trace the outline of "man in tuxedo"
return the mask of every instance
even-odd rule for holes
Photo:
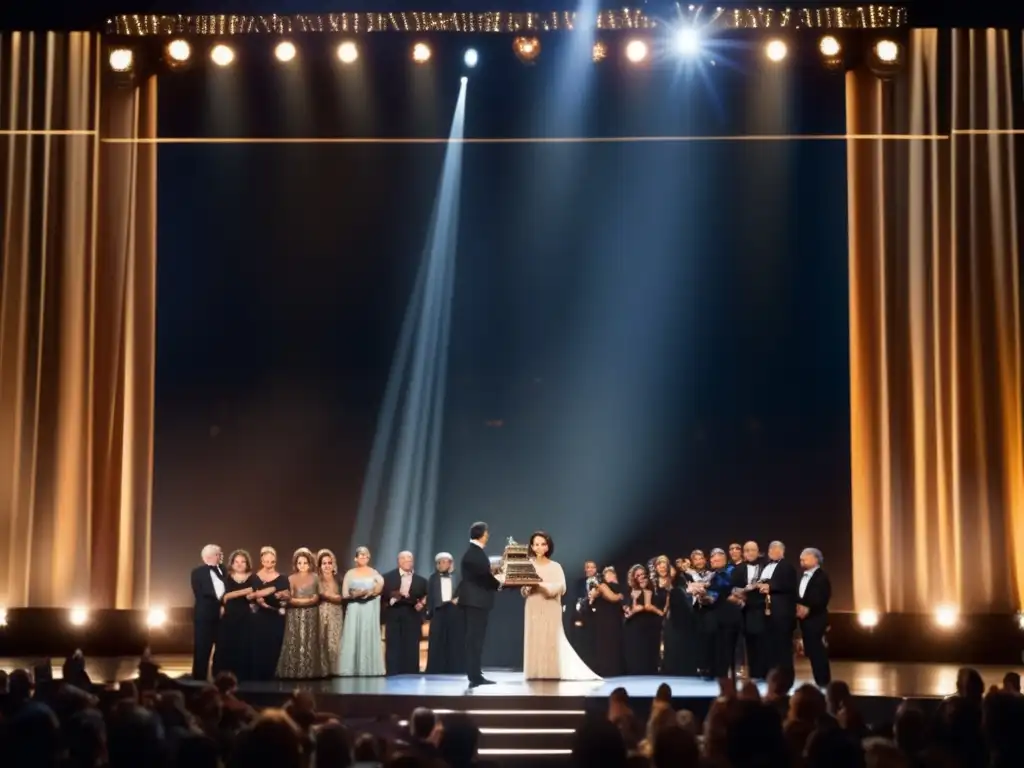
[[[194,646],[192,670],[192,679],[199,681],[208,681],[210,661],[217,634],[221,612],[221,602],[226,590],[224,579],[225,575],[221,565],[223,557],[222,549],[216,545],[210,544],[203,547],[201,556],[204,563],[191,571],[191,585],[194,598]]]
[[[490,611],[494,605],[495,594],[501,587],[501,582],[494,574],[485,547],[489,538],[489,531],[486,522],[477,522],[470,527],[470,543],[461,561],[462,579],[459,592],[459,605],[465,618],[466,634],[466,665],[470,688],[493,683],[482,676],[482,654]]]
[[[461,674],[465,672],[464,656],[465,644],[465,631],[462,614],[458,607],[458,578],[454,572],[452,554],[442,551],[435,556],[435,570],[428,582],[428,593],[426,607],[426,617],[430,624],[426,674]]]
[[[388,676],[419,673],[419,651],[422,634],[423,615],[427,597],[427,579],[414,573],[414,558],[412,552],[404,551],[397,556],[397,568],[383,575],[384,614],[383,621],[385,628],[385,665]]]
[[[800,562],[803,572],[798,588],[798,600],[796,610],[802,635],[804,652],[810,662],[815,683],[820,687],[826,687],[831,681],[830,663],[825,638],[829,623],[828,607],[831,596],[831,587],[829,578],[821,566],[823,559],[821,551],[814,548],[807,548],[800,554]]]
[[[567,634],[580,658],[590,667],[593,658],[594,636],[593,609],[589,599],[588,580],[597,576],[598,567],[595,561],[585,561],[583,576],[574,583],[571,592],[567,595],[568,603],[564,610],[567,627]]]
[[[743,544],[743,563],[734,570],[734,587],[743,591],[742,623],[741,628],[745,648],[748,678],[757,680],[766,679],[768,670],[764,652],[764,638],[766,627],[765,604],[765,596],[759,591],[758,586],[764,566],[758,544],[752,540]]]
[[[762,570],[759,590],[766,600],[766,617],[764,638],[766,667],[769,671],[779,667],[791,675],[794,669],[793,656],[793,636],[796,625],[797,572],[793,565],[784,559],[785,545],[779,541],[772,541],[767,552],[769,560]]]

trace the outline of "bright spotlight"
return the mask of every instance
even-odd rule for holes
[[[8,620],[7,609],[0,607],[0,628],[7,626]]]
[[[83,607],[76,607],[71,609],[69,616],[69,621],[73,626],[80,627],[86,624],[88,620],[88,611]]]
[[[677,32],[675,43],[676,49],[681,55],[689,57],[699,54],[701,46],[700,36],[697,30],[691,27],[684,27]]]
[[[462,85],[466,85],[468,82],[468,77],[464,76],[460,77],[460,81]]]
[[[168,58],[173,62],[178,63],[183,63],[189,60],[191,53],[191,47],[187,40],[180,39],[171,41],[166,48]]]
[[[130,49],[122,48],[118,48],[111,51],[109,55],[109,66],[114,72],[125,73],[131,71],[134,61],[133,53]]]
[[[147,626],[152,629],[163,627],[167,621],[167,613],[165,609],[161,608],[150,608],[147,618]]]
[[[778,63],[782,61],[786,58],[788,51],[787,45],[781,40],[776,39],[769,42],[765,48],[765,54],[770,61]]]
[[[822,55],[829,58],[833,58],[839,55],[841,49],[841,45],[836,37],[829,35],[822,38],[819,44],[819,49]]]
[[[478,64],[479,59],[479,55],[476,49],[471,48],[466,51],[464,55],[464,63],[466,67],[473,68]]]
[[[1019,629],[1024,630],[1024,613],[1018,613],[1016,617],[1016,621]],[[3,626],[2,622],[0,622],[0,626]]]
[[[235,56],[234,52],[229,46],[222,44],[218,44],[211,50],[211,60],[218,66],[225,67],[233,63]]]
[[[861,626],[865,628],[875,628],[879,623],[880,618],[878,612],[873,610],[866,610],[860,612],[858,615],[858,621]]]
[[[337,55],[339,60],[344,64],[350,64],[355,62],[358,58],[358,49],[355,43],[351,41],[345,41],[340,44],[337,49]]]
[[[891,40],[881,40],[875,45],[874,50],[875,55],[880,62],[887,64],[892,64],[896,63],[899,57],[899,47],[897,43]]]
[[[938,627],[945,629],[952,629],[958,622],[958,612],[955,607],[946,605],[938,607],[935,612],[935,622]]]
[[[421,42],[414,45],[412,51],[412,55],[413,61],[420,64],[425,63],[431,59],[431,48],[426,44]]]
[[[275,55],[278,60],[284,63],[292,62],[296,58],[297,50],[294,44],[287,41],[285,41],[278,44],[275,49]]]
[[[638,63],[642,62],[647,58],[649,51],[647,43],[641,40],[631,40],[626,47],[626,56],[629,61],[633,63]]]

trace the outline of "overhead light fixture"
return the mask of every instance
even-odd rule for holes
[[[181,65],[187,63],[191,57],[192,51],[191,46],[187,40],[180,39],[170,41],[166,47],[166,59],[173,65]]]
[[[294,60],[297,55],[297,50],[295,45],[289,41],[285,41],[278,44],[275,48],[275,55],[278,60],[283,63],[288,63]]]
[[[647,59],[649,52],[649,46],[642,40],[636,39],[630,41],[627,45],[625,51],[627,59],[632,63],[637,64],[642,62]]]
[[[109,65],[111,70],[118,73],[126,73],[132,71],[134,64],[134,56],[132,50],[127,48],[115,48],[109,52]]]
[[[898,63],[900,52],[899,45],[894,41],[886,39],[876,43],[874,47],[874,54],[880,63],[889,65]]]
[[[465,53],[463,59],[465,66],[471,68],[475,68],[479,61],[479,55],[476,49],[470,48]]]
[[[686,57],[691,57],[699,55],[701,48],[701,38],[698,30],[692,27],[683,27],[677,31],[675,38],[675,48],[678,53]]]
[[[353,64],[358,58],[358,46],[352,41],[345,41],[340,44],[337,49],[337,58],[344,64]]]
[[[771,61],[775,63],[779,63],[785,59],[788,53],[788,48],[785,42],[781,40],[776,39],[771,41],[766,45],[765,50],[766,57]]]
[[[412,53],[412,57],[414,62],[421,64],[428,62],[431,57],[431,49],[426,43],[418,42],[413,46]]]
[[[218,44],[213,47],[210,55],[212,62],[216,65],[222,67],[228,66],[234,62],[235,56],[233,49],[224,44]]]

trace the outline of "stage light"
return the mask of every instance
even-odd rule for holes
[[[539,39],[535,37],[516,37],[513,42],[513,49],[516,56],[524,63],[532,63],[539,55],[541,48]]]
[[[109,65],[112,71],[120,73],[126,73],[132,70],[134,62],[133,52],[129,49],[123,48],[112,49],[109,55]]]
[[[7,626],[8,620],[7,608],[0,608],[0,628]]]
[[[874,53],[880,63],[887,64],[895,64],[899,57],[899,47],[897,43],[891,40],[880,40],[874,47]]]
[[[69,613],[69,621],[73,626],[80,627],[86,624],[88,620],[88,610],[82,607],[73,607]]]
[[[350,64],[355,62],[358,58],[358,49],[356,44],[351,41],[345,41],[340,44],[337,49],[337,55],[339,60],[344,64]]]
[[[935,612],[935,622],[938,627],[945,629],[952,629],[958,622],[958,612],[955,607],[946,605],[938,607]]]
[[[769,42],[765,48],[765,54],[770,61],[777,63],[783,61],[786,57],[788,53],[788,48],[785,42],[777,39]]]
[[[626,47],[626,56],[629,61],[635,64],[643,62],[647,57],[649,52],[648,45],[643,40],[631,40]]]
[[[1024,612],[1017,614],[1016,619],[1017,624],[1019,629],[1024,630]]]
[[[607,57],[607,45],[602,41],[598,41],[594,43],[592,50],[592,60],[596,63],[605,60]]]
[[[171,63],[182,64],[188,61],[191,56],[191,46],[186,40],[178,39],[170,42],[167,46],[166,50],[167,58]]]
[[[218,44],[211,50],[211,59],[216,66],[225,67],[233,63],[235,56],[234,52],[229,46],[222,44]]]
[[[695,56],[700,53],[701,45],[700,33],[695,29],[691,27],[684,27],[677,32],[675,40],[675,46],[678,53],[684,56],[689,57]]]
[[[823,56],[830,58],[838,56],[841,50],[841,46],[837,38],[828,34],[820,40],[819,49]]]
[[[460,79],[460,83],[465,86],[468,82],[468,77],[464,76],[463,75]]]
[[[421,42],[414,45],[412,51],[412,55],[413,61],[420,64],[425,63],[431,59],[431,48],[426,44]]]
[[[466,50],[463,60],[466,67],[473,68],[479,63],[479,55],[475,48]]]
[[[878,612],[873,610],[863,610],[858,615],[858,621],[861,626],[865,628],[875,628],[879,623],[880,618]]]
[[[152,629],[163,627],[166,623],[168,618],[166,610],[162,608],[151,608],[148,613],[147,620],[147,626]]]
[[[288,41],[285,41],[278,44],[275,49],[275,55],[278,60],[283,63],[287,63],[292,61],[296,58],[297,50],[294,44]]]

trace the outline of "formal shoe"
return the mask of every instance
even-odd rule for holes
[[[470,689],[485,685],[490,685],[495,684],[494,681],[489,680],[482,678],[475,681],[471,681],[469,685]]]

